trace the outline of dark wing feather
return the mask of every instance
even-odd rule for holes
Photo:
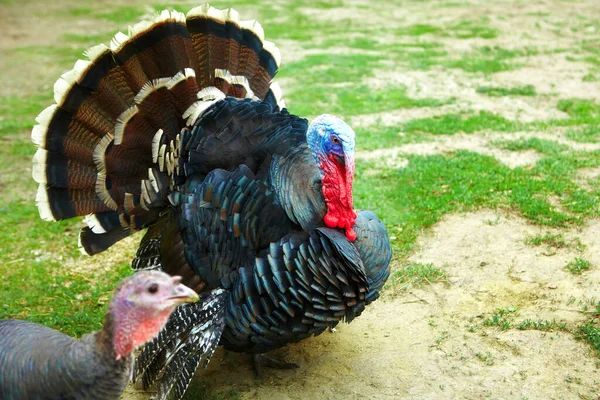
[[[248,167],[243,165],[233,171],[215,170],[208,174],[202,183],[189,185],[190,193],[181,197],[179,208],[179,224],[185,248],[186,259],[199,277],[211,287],[221,287],[230,288],[240,266],[249,265],[272,242],[276,241],[293,228],[285,213],[273,200],[273,195],[265,183],[257,179]]]
[[[364,210],[357,213],[357,218],[353,228],[357,235],[354,245],[356,248],[364,265],[369,285],[369,291],[366,299],[367,304],[377,299],[380,291],[390,275],[390,262],[392,255],[392,251],[387,231],[384,225],[373,212]]]

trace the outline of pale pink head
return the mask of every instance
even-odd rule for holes
[[[164,326],[171,313],[178,304],[198,301],[198,295],[195,291],[180,283],[181,278],[177,276],[172,277],[165,273],[157,271],[141,271],[122,281],[116,290],[108,310],[113,322],[113,346],[117,359],[128,356],[133,350],[155,337]]]
[[[307,132],[307,140],[309,147],[313,153],[320,168],[321,174],[323,195],[327,206],[327,211],[324,217],[324,222],[327,227],[344,229],[348,239],[353,242],[357,237],[352,227],[356,218],[356,214],[353,208],[352,187],[354,172],[354,156],[355,134],[351,127],[342,120],[332,115],[325,114],[318,117],[311,122]]]

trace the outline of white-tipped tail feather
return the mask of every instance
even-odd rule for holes
[[[144,84],[144,85],[137,94],[134,99],[135,103],[138,104],[142,103],[144,99],[156,90],[162,87],[167,87],[172,79],[173,78],[167,77],[165,78],[158,78]]]
[[[85,216],[85,221],[88,226],[92,231],[93,232],[97,234],[101,234],[106,233],[106,231],[102,226],[100,222],[95,214],[93,214]]]
[[[187,79],[191,77],[196,77],[196,74],[194,70],[190,68],[186,68],[182,71],[181,71],[172,77],[166,86],[169,90],[173,88],[176,84]]]
[[[99,44],[89,48],[88,50],[83,53],[89,58],[89,60],[92,62],[96,61],[97,59],[106,53],[110,51],[109,47],[103,44]]]
[[[115,126],[114,133],[115,141],[115,145],[119,145],[123,141],[124,129],[127,123],[133,116],[137,114],[138,110],[137,104],[133,106],[124,111],[117,119]]]
[[[93,154],[93,160],[95,164],[97,172],[95,191],[98,196],[105,204],[108,207],[112,210],[117,210],[118,206],[106,188],[106,171],[105,154],[108,147],[114,140],[114,135],[109,132],[100,140],[94,149]]]
[[[122,32],[118,31],[112,39],[110,43],[110,50],[115,53],[119,51],[123,46],[130,38],[130,37]]]
[[[152,142],[152,157],[153,163],[157,163],[160,149],[160,146],[163,134],[163,130],[159,129],[154,136]]]
[[[42,148],[38,148],[33,158],[32,172],[32,176],[34,180],[38,183],[43,184],[47,183],[46,171],[47,157],[47,151]]]
[[[50,221],[56,221],[56,219],[53,215],[52,211],[51,211],[48,198],[47,191],[45,184],[41,183],[38,187],[36,198],[36,204],[38,208],[40,216],[43,220]]]

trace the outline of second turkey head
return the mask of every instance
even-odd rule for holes
[[[155,271],[141,271],[123,281],[117,289],[109,307],[108,318],[112,318],[112,342],[117,360],[126,357],[136,348],[155,337],[165,325],[172,311],[180,304],[198,301],[199,297],[195,291],[180,283],[181,278],[177,276],[172,277],[163,272]]]
[[[353,208],[352,187],[354,172],[354,156],[355,134],[352,128],[341,119],[329,114],[323,114],[312,121],[308,128],[307,135],[307,140],[309,147],[314,155],[319,166],[321,174],[323,195],[327,206],[327,211],[324,217],[326,227],[344,229],[348,239],[353,242],[357,237],[352,227],[356,218],[356,214]]]

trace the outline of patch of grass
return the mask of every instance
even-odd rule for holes
[[[566,137],[573,141],[585,143],[596,143],[600,141],[600,125],[588,125],[583,127],[575,128],[570,128],[566,133]]]
[[[399,36],[419,36],[427,34],[435,34],[443,32],[443,28],[436,26],[428,24],[413,24],[415,25],[410,25],[402,28],[396,29],[394,33]]]
[[[537,94],[534,85],[526,85],[521,87],[508,88],[498,87],[482,86],[477,88],[476,91],[478,93],[485,94],[491,97],[514,96],[534,96]]]
[[[600,81],[600,73],[596,72],[590,72],[588,73],[582,77],[582,81],[585,82],[595,82]]]
[[[359,126],[355,129],[356,133],[356,145],[359,150],[370,150],[393,147],[409,143],[416,143],[425,142],[431,140],[432,136],[428,134],[424,134],[420,132],[404,132],[400,127],[392,126],[388,126],[381,122],[381,123],[368,127]]]
[[[498,308],[493,312],[491,316],[483,320],[482,325],[488,327],[495,327],[501,330],[509,330],[512,326],[512,322],[517,314],[515,314],[518,308],[514,307],[510,307],[506,308]]]
[[[572,98],[570,99],[561,99],[557,104],[557,109],[567,113],[572,118],[583,123],[589,123],[587,121],[600,122],[600,102],[588,99],[582,99]]]
[[[416,263],[412,264],[392,272],[387,284],[386,285],[397,290],[405,290],[411,287],[419,287],[427,283],[441,282],[446,280],[447,276],[445,272],[430,263],[426,264]]]
[[[596,307],[596,315],[588,320],[585,324],[580,325],[576,333],[576,338],[584,341],[591,345],[597,357],[600,357],[600,303]]]
[[[52,102],[53,98],[50,93],[29,97],[18,97],[14,96],[0,97],[0,138],[10,133],[20,132],[24,130],[29,130],[36,124],[35,117],[47,106]]]
[[[377,210],[388,227],[396,227],[402,231],[392,242],[396,254],[400,257],[410,254],[416,237],[425,229],[437,222],[441,216],[451,213],[462,212],[487,208],[509,208],[517,211],[534,223],[554,227],[564,227],[578,225],[588,218],[592,218],[600,213],[597,196],[580,189],[572,180],[576,169],[583,165],[600,163],[599,154],[548,156],[531,169],[516,168],[512,169],[500,163],[492,157],[466,151],[458,151],[451,154],[426,156],[405,155],[409,165],[401,169],[389,169],[379,164],[358,160],[354,190],[354,197],[358,208]],[[558,209],[548,200],[554,196],[558,196],[564,209]]]
[[[313,55],[309,55],[300,60],[287,65],[281,72],[281,77],[297,77],[304,74],[307,79],[303,79],[303,84],[309,86],[319,84],[327,84],[347,82],[359,82],[366,77],[372,76],[372,70],[380,66],[380,62],[385,59],[383,55],[361,54],[317,54]]]
[[[569,247],[562,233],[554,235],[548,233],[542,236],[541,234],[531,237],[527,237],[525,240],[525,244],[535,246],[539,246],[543,244],[553,247],[558,248],[564,248]]]
[[[567,324],[563,321],[558,322],[555,320],[550,321],[546,320],[541,320],[535,321],[527,319],[516,325],[516,328],[520,330],[528,330],[551,331],[568,331]]]
[[[424,132],[436,135],[451,135],[459,132],[472,133],[486,129],[492,129],[499,132],[513,132],[522,129],[522,124],[518,122],[508,120],[501,116],[485,111],[481,111],[477,114],[447,114],[439,116],[412,120],[404,124],[403,129],[406,133]]]
[[[498,30],[489,26],[490,22],[490,18],[485,18],[480,21],[462,20],[458,22],[444,27],[427,24],[414,24],[394,30],[394,34],[400,36],[420,36],[428,34],[446,37],[453,37],[463,39],[479,38],[488,39],[495,38],[498,34]]]
[[[522,138],[512,141],[497,141],[495,144],[504,149],[514,151],[535,150],[540,153],[548,155],[557,155],[570,149],[567,145],[561,144],[555,141],[533,137],[529,138]]]
[[[475,354],[476,357],[485,364],[485,365],[490,366],[494,365],[494,358],[491,352],[487,352],[484,354],[480,352],[479,352]]]
[[[76,247],[79,221],[68,221],[49,223],[40,219],[33,200],[11,202],[0,207],[0,251],[0,275],[4,277],[0,285],[0,319],[9,318],[25,319],[58,329],[70,335],[77,336],[100,328],[104,317],[105,307],[118,280],[130,274],[131,270],[128,263],[114,265],[110,273],[89,271],[78,273],[64,265],[76,263],[83,258]]]
[[[233,389],[224,392],[216,390],[208,383],[206,381],[198,379],[193,379],[190,384],[184,396],[183,395],[183,400],[193,400],[197,399],[212,400],[237,400],[241,399],[240,394]]]
[[[447,61],[443,64],[451,68],[457,68],[462,69],[468,72],[480,72],[485,74],[489,74],[518,68],[522,64],[512,61],[518,57],[523,57],[537,54],[537,50],[533,49],[515,50],[510,50],[497,46],[485,46],[473,53],[466,53],[460,59]]]
[[[80,34],[66,33],[61,36],[67,42],[85,45],[90,47],[102,43],[107,43],[111,40],[114,35],[110,34],[92,34],[94,35],[86,34]]]
[[[497,29],[490,27],[490,19],[486,17],[481,19],[480,21],[462,20],[455,24],[450,26],[446,31],[448,36],[464,39],[478,38],[487,39],[497,38],[499,32]]]
[[[579,251],[583,251],[586,247],[579,238],[575,238],[571,240],[567,241],[562,233],[554,234],[547,233],[544,235],[538,234],[534,236],[530,236],[525,238],[525,244],[532,246],[538,246],[545,245],[556,249],[567,248],[574,248]]]
[[[305,116],[318,115],[324,112],[345,116],[373,113],[403,108],[424,107],[437,107],[449,103],[435,99],[428,98],[414,99],[408,96],[405,86],[393,87],[377,90],[364,85],[352,85],[339,87],[323,86],[305,86],[301,85],[287,95],[289,111],[295,114]]]
[[[98,14],[98,16],[104,19],[115,23],[127,25],[136,23],[140,20],[143,13],[143,11],[140,7],[126,6],[120,6],[122,7],[110,8],[110,11],[104,11]]]
[[[581,258],[576,258],[567,263],[566,268],[572,273],[576,275],[580,275],[581,274],[585,271],[589,270],[591,266],[591,264],[588,260]]]

